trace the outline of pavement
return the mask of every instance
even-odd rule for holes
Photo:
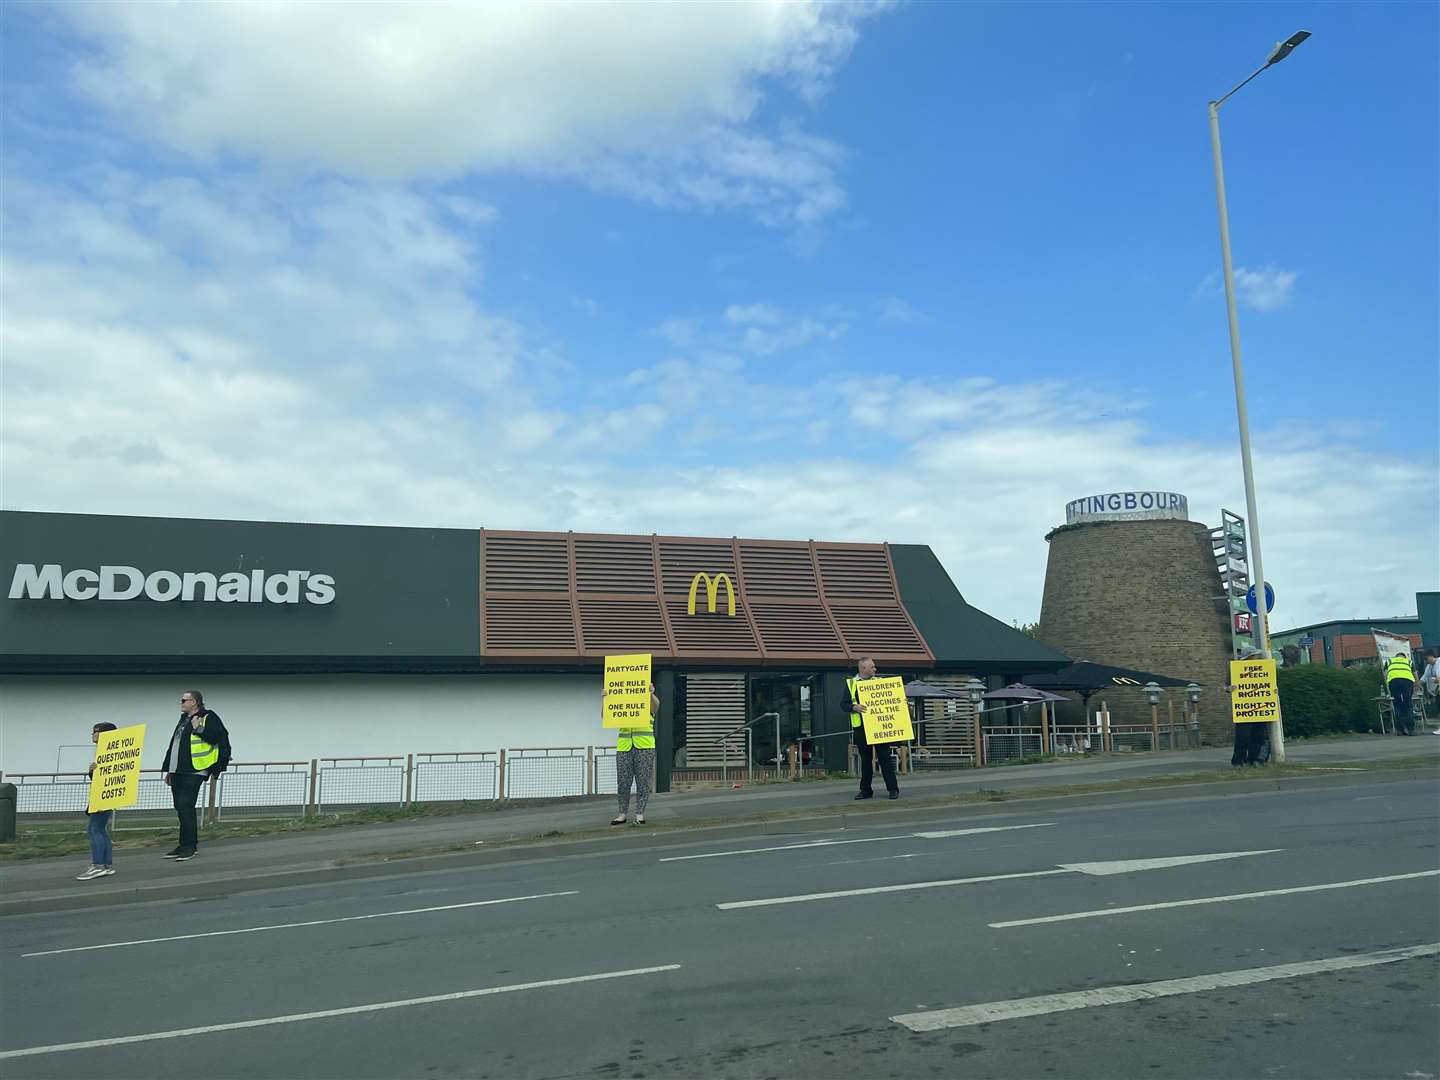
[[[0,1071],[7,1079],[84,1077],[359,1078],[886,1078],[936,1077],[1379,1078],[1422,1080],[1440,1075],[1435,1013],[1440,1004],[1440,787],[1433,769],[1360,772],[1318,763],[1327,772],[1289,786],[1199,785],[1168,797],[939,806],[796,824],[778,836],[766,822],[737,823],[722,837],[699,831],[644,836],[637,829],[591,850],[535,849],[519,863],[405,861],[398,875],[0,918]]]
[[[611,797],[570,800],[542,805],[498,804],[470,813],[408,821],[347,826],[203,842],[198,858],[180,865],[158,858],[163,848],[117,849],[115,876],[82,883],[72,879],[87,861],[83,856],[18,861],[0,865],[0,915],[169,898],[203,897],[296,884],[408,872],[419,857],[429,865],[447,865],[458,858],[477,863],[518,860],[562,846],[581,849],[664,842],[675,828],[704,829],[709,836],[748,830],[759,821],[770,835],[809,828],[807,819],[822,818],[841,828],[858,827],[881,815],[914,813],[926,805],[984,792],[1021,796],[1027,791],[1109,782],[1135,782],[1181,774],[1231,772],[1228,749],[1208,749],[1111,755],[1080,760],[902,777],[902,799],[893,803],[881,796],[863,803],[852,802],[855,781],[831,780],[669,793],[652,797],[645,828],[607,829],[615,808]],[[1346,762],[1377,762],[1425,755],[1440,764],[1440,736],[1372,737],[1293,743],[1288,749],[1289,764],[1313,767],[1314,777],[1276,781],[1260,768],[1241,787],[1269,787],[1342,778]],[[1163,787],[1147,795],[1168,800],[1184,793]],[[1096,800],[1117,797],[1100,794],[1072,798]]]

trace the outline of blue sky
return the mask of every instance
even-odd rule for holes
[[[1047,531],[1077,494],[1139,487],[1185,491],[1199,520],[1242,505],[1205,108],[1298,27],[1315,37],[1224,107],[1225,148],[1268,576],[1279,586],[1281,623],[1413,612],[1413,592],[1437,586],[1437,244],[1437,10],[1431,5],[999,4],[431,7],[212,5],[14,6],[4,9],[4,505],[21,508],[261,518],[931,542],[968,598],[1006,620],[1038,617]],[[1362,534],[1385,540],[1361,557],[1338,559]],[[853,497],[867,487],[891,496],[884,513]],[[1396,386],[1414,391],[1397,416]]]

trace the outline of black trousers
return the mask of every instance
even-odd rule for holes
[[[1234,723],[1234,746],[1232,754],[1232,766],[1238,766],[1248,764],[1257,764],[1267,740],[1269,724],[1265,723]]]
[[[1412,734],[1414,729],[1414,721],[1412,706],[1414,683],[1410,680],[1398,678],[1389,681],[1388,687],[1394,708],[1394,722],[1397,733]]]
[[[193,850],[198,844],[198,836],[196,802],[207,777],[202,774],[172,774],[171,779],[172,800],[179,820],[179,847]]]
[[[861,772],[860,793],[866,795],[873,795],[873,757],[878,753],[883,778],[888,792],[898,792],[898,784],[892,744],[887,744],[871,747],[866,740],[863,725],[853,729],[853,742],[859,750]]]

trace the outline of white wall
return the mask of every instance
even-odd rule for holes
[[[5,773],[42,772],[59,771],[83,770],[92,758],[88,734],[93,723],[148,724],[144,768],[160,767],[184,689],[197,688],[229,728],[236,762],[307,760],[327,756],[398,755],[414,752],[495,750],[518,747],[614,746],[614,733],[601,728],[598,675],[421,675],[109,676],[6,676],[0,679],[0,767]]]

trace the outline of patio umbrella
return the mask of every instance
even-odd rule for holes
[[[961,688],[955,688],[926,683],[919,680],[915,680],[905,685],[905,693],[907,698],[916,699],[968,699],[968,692]]]
[[[1151,681],[1163,687],[1182,687],[1188,685],[1189,680],[1115,666],[1080,661],[1053,672],[1025,676],[1020,681],[1027,686],[1055,690],[1077,691],[1087,696],[1096,691],[1114,686],[1140,689]]]
[[[1028,702],[1052,701],[1063,701],[1068,700],[1064,695],[1058,694],[1016,683],[1001,689],[987,692],[984,696],[985,700],[1008,700]]]

